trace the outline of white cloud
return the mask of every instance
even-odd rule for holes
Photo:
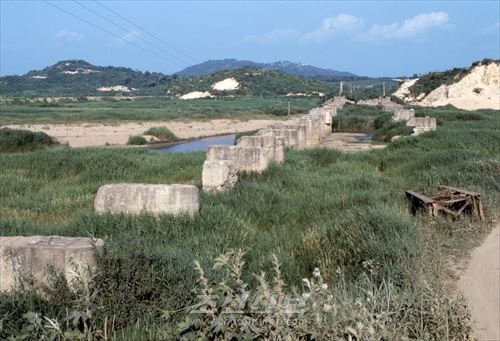
[[[334,34],[338,32],[353,31],[358,29],[362,27],[363,23],[363,19],[347,14],[343,13],[334,17],[330,17],[323,20],[320,26],[315,30],[301,35],[301,39],[304,41],[308,41],[321,42],[325,40]]]
[[[69,31],[64,29],[59,31],[52,37],[58,42],[61,43],[74,43],[82,40],[84,36],[83,34],[75,32]]]
[[[417,15],[412,18],[406,20],[401,24],[396,22],[388,25],[378,25],[378,24],[371,26],[369,30],[359,37],[369,40],[392,39],[400,39],[412,37],[430,29],[445,26],[449,21],[449,15],[445,12],[432,12]]]
[[[244,42],[271,43],[296,41],[305,42],[322,42],[326,40],[336,33],[356,30],[363,26],[363,19],[347,14],[343,13],[333,17],[325,18],[317,28],[310,32],[303,32],[297,29],[287,28],[275,29],[262,34],[249,35],[244,38]]]

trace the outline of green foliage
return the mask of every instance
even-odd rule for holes
[[[237,142],[240,137],[247,136],[254,136],[260,130],[250,130],[252,131],[248,131],[238,132],[235,136],[235,143]]]
[[[442,85],[449,85],[459,81],[464,77],[469,74],[472,69],[476,66],[483,64],[495,63],[499,63],[500,61],[488,59],[484,59],[483,61],[474,62],[469,68],[453,68],[453,69],[441,72],[432,72],[419,77],[418,81],[412,86],[409,89],[412,95],[416,97],[422,93],[427,94],[431,92],[435,89]]]
[[[404,122],[396,122],[392,121],[392,113],[384,111],[380,108],[370,106],[356,105],[350,105],[348,104],[338,111],[338,115],[333,118],[333,123],[335,131],[342,131],[364,133],[373,133],[373,141],[390,142],[392,137],[397,135],[406,136],[413,134],[413,128],[409,127],[408,128]]]
[[[319,269],[315,267],[311,278],[302,278],[301,291],[289,291],[282,279],[281,266],[276,256],[273,256],[273,277],[270,282],[263,271],[260,275],[255,274],[259,283],[253,291],[251,285],[243,280],[245,263],[242,250],[228,252],[215,259],[213,268],[221,272],[215,284],[211,285],[199,263],[195,262],[199,287],[198,302],[190,306],[185,320],[178,324],[173,333],[175,338],[181,338],[185,340],[214,339],[238,339],[303,340],[311,338],[322,340],[358,339],[365,340],[442,339],[446,338],[457,339],[466,337],[471,334],[470,317],[462,299],[448,300],[439,293],[426,288],[422,289],[411,288],[404,290],[390,282],[384,282],[379,286],[373,284],[371,277],[376,271],[372,262],[364,262],[366,271],[354,288],[342,281],[342,273],[338,270],[337,275],[340,279],[334,287],[330,288],[323,278]]]
[[[186,100],[169,99],[164,97],[148,97],[129,101],[115,100],[110,98],[97,101],[87,101],[79,102],[65,101],[54,103],[49,107],[42,103],[33,103],[17,100],[4,103],[0,112],[0,124],[15,124],[91,122],[149,121],[156,120],[190,119],[195,120],[222,118],[250,119],[256,117],[268,117],[277,118],[271,114],[275,110],[286,110],[289,100],[294,113],[304,113],[319,104],[319,98],[307,97],[294,98],[284,97],[255,97],[229,98],[213,100],[212,99]]]
[[[147,130],[142,134],[147,135],[151,135],[157,137],[160,141],[165,142],[174,142],[179,140],[177,136],[166,127],[152,127]]]
[[[448,301],[438,283],[446,274],[442,259],[447,252],[461,252],[484,233],[486,225],[466,217],[452,223],[445,218],[433,220],[423,216],[411,217],[403,192],[409,188],[429,194],[441,183],[481,192],[487,216],[500,200],[500,147],[497,142],[500,123],[498,111],[477,112],[486,119],[462,121],[456,120],[450,108],[429,109],[428,115],[446,117],[437,131],[395,141],[385,149],[355,154],[345,154],[335,150],[315,149],[288,152],[285,164],[274,164],[263,174],[242,174],[234,191],[201,195],[199,215],[193,216],[149,216],[95,215],[91,206],[98,188],[103,184],[120,182],[181,183],[200,185],[204,153],[160,154],[137,148],[63,148],[0,156],[0,234],[4,236],[41,234],[45,235],[92,236],[105,239],[107,253],[99,261],[95,280],[98,290],[93,302],[100,310],[93,314],[94,331],[103,330],[107,320],[117,338],[141,339],[149,335],[153,339],[168,339],[180,321],[190,316],[185,308],[196,304],[196,284],[199,276],[191,265],[197,259],[210,288],[221,289],[215,285],[233,273],[231,257],[219,258],[220,269],[210,269],[214,258],[231,250],[247,249],[240,280],[255,294],[263,282],[252,274],[271,273],[277,267],[272,254],[280,261],[280,281],[284,282],[283,298],[308,293],[307,288],[294,290],[317,266],[334,299],[337,315],[324,315],[327,322],[323,331],[336,335],[350,327],[362,338],[370,338],[370,326],[376,330],[373,338],[398,339],[441,339],[447,329],[451,337],[467,333],[467,317],[458,301]],[[31,294],[19,295],[0,294],[0,310],[9,312],[1,321],[8,329],[0,338],[19,334],[25,324],[22,315],[32,310],[62,323],[75,297],[54,285],[53,296]],[[192,331],[207,330],[208,322],[184,325]],[[311,323],[293,330],[303,334],[316,328],[313,321],[306,317]],[[375,316],[383,317],[385,329],[380,329]],[[235,295],[234,282],[227,282]],[[324,302],[323,292],[316,302]],[[244,313],[242,319],[254,317]]]
[[[143,136],[139,135],[132,135],[134,136],[129,136],[127,143],[129,145],[144,145],[148,144],[148,142]]]
[[[209,91],[218,96],[232,95],[243,96],[268,96],[285,95],[289,93],[331,92],[334,89],[338,89],[337,85],[320,81],[288,74],[274,70],[246,67],[241,69],[220,71],[216,73],[200,77],[178,78],[170,83],[168,87],[171,95],[188,93],[194,91]],[[231,77],[236,79],[239,83],[238,89],[231,91],[216,91],[211,87],[215,83]]]
[[[23,152],[30,151],[35,149],[57,145],[58,143],[50,136],[43,132],[34,132],[27,130],[4,128],[0,128],[0,153],[13,152]]]
[[[154,94],[161,94],[160,86],[170,82],[170,77],[160,73],[142,72],[128,68],[107,66],[107,67],[96,66],[81,60],[62,61],[38,71],[33,71],[21,76],[6,76],[0,78],[0,94],[4,96],[26,96],[30,97],[43,96],[51,97],[68,96],[89,96],[94,95],[105,96],[121,94],[117,92],[107,92],[97,91],[98,87],[120,85],[138,89],[131,92],[135,95]],[[32,78],[39,76],[47,78]]]

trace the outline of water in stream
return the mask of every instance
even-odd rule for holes
[[[177,144],[171,146],[160,148],[154,150],[161,153],[177,153],[184,152],[207,151],[208,145],[234,145],[236,136],[233,134],[229,135],[225,135],[221,136],[210,137],[188,142]]]

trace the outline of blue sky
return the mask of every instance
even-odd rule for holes
[[[486,58],[500,58],[499,27],[500,14],[499,1],[467,1],[377,2],[207,2],[121,1],[99,1],[131,22],[125,21],[93,1],[79,1],[84,6],[122,27],[117,27],[73,1],[48,1],[108,31],[110,35],[59,10],[42,1],[10,1],[0,0],[0,75],[20,74],[47,66],[64,59],[83,59],[97,65],[127,66],[135,69],[171,73],[181,70],[185,65],[211,59],[234,58],[265,62],[288,60],[370,76],[399,76],[470,65],[474,61]],[[130,22],[154,34],[162,43],[134,26]],[[139,45],[153,54],[134,46]]]

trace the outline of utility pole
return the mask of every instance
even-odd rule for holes
[[[383,81],[383,97],[387,96],[386,95],[385,81]]]
[[[340,82],[339,96],[341,96],[343,91],[343,81]]]

